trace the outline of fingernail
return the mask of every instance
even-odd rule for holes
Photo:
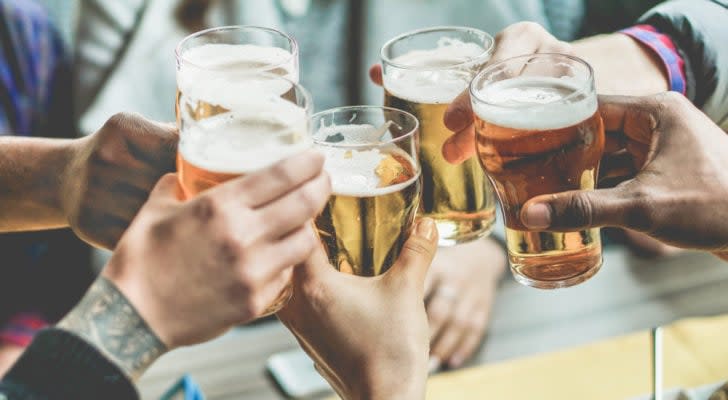
[[[528,228],[535,229],[541,229],[548,228],[551,224],[551,211],[548,205],[541,203],[537,203],[529,206],[525,211],[523,218],[523,222]]]
[[[460,108],[454,108],[447,111],[444,121],[446,127],[450,130],[455,132],[467,125],[463,122],[467,120],[468,116],[466,112]]]
[[[435,239],[436,233],[436,228],[435,224],[433,220],[429,218],[424,218],[418,222],[416,229],[416,234],[425,238],[431,241]]]
[[[428,363],[428,372],[431,374],[438,371],[440,368],[441,364],[441,360],[436,356],[431,356]]]
[[[457,355],[452,357],[451,357],[448,363],[449,367],[452,368],[458,368],[462,365],[464,361],[463,357]]]

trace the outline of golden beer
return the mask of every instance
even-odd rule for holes
[[[316,218],[316,226],[331,263],[340,271],[361,276],[375,276],[386,272],[397,259],[404,244],[410,234],[420,202],[420,171],[416,156],[416,136],[418,123],[415,117],[399,110],[376,107],[359,106],[341,108],[323,112],[314,116],[314,126],[319,125],[319,129],[315,135],[315,147],[325,155],[325,168],[331,179],[333,193],[322,213]]]
[[[465,28],[435,28],[409,34],[393,39],[382,50],[384,67],[385,105],[409,112],[416,116],[421,124],[419,156],[422,170],[422,194],[420,211],[423,215],[434,219],[438,228],[441,245],[450,245],[472,240],[489,233],[495,219],[495,198],[492,188],[476,159],[470,159],[459,165],[452,165],[445,160],[442,154],[442,147],[445,141],[454,134],[444,126],[444,113],[455,97],[465,90],[476,72],[489,58],[491,39],[487,34]],[[397,49],[398,43],[427,35],[432,36],[431,47],[409,49],[404,45]],[[464,37],[460,30],[464,30],[473,37]]]
[[[554,232],[530,231],[521,223],[520,214],[524,203],[535,196],[574,190],[591,190],[595,188],[600,160],[604,147],[604,129],[601,118],[597,111],[596,95],[587,88],[587,94],[579,94],[583,89],[571,81],[553,77],[517,77],[489,83],[479,89],[474,81],[474,90],[479,99],[473,100],[476,117],[475,125],[478,158],[492,181],[500,200],[505,218],[507,247],[512,270],[517,280],[527,285],[543,288],[563,287],[580,283],[596,273],[603,262],[599,228],[572,232]]]
[[[333,186],[333,194],[323,212],[316,220],[316,225],[330,261],[340,271],[361,276],[375,276],[385,272],[396,260],[404,243],[408,239],[416,214],[420,189],[419,175],[408,156],[394,152],[382,154],[381,162],[376,168],[382,181],[378,187],[359,191]]]

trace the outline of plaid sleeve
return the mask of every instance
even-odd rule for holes
[[[36,333],[48,326],[48,324],[42,316],[32,313],[22,313],[14,316],[2,326],[0,326],[0,344],[9,344],[17,346],[26,347],[30,344]]]
[[[685,94],[687,86],[685,68],[685,62],[681,56],[672,40],[669,36],[659,32],[657,29],[650,25],[638,25],[619,31],[631,37],[653,51],[661,60],[667,74],[670,85],[670,90]]]
[[[70,83],[70,64],[60,35],[51,22],[45,10],[34,0],[13,1],[9,0],[0,0],[0,134],[52,136],[47,130],[60,113],[68,113],[70,108],[57,109],[57,105],[70,104],[70,87],[64,86],[66,82]],[[58,96],[67,98],[63,104],[57,101]],[[66,93],[57,93],[60,88]],[[73,119],[70,114],[63,117]],[[62,129],[68,129],[65,123]]]

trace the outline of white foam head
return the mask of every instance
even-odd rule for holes
[[[566,77],[561,78],[549,77],[519,77],[491,83],[479,90],[473,103],[475,113],[482,119],[492,124],[513,129],[534,130],[559,129],[575,125],[591,117],[597,110],[597,95],[584,91],[592,88],[584,88],[583,83],[579,84],[574,79]]]
[[[453,38],[441,38],[436,48],[425,50],[414,50],[399,56],[390,61],[395,65],[387,68],[387,72],[384,77],[384,87],[395,96],[417,103],[436,104],[445,104],[449,103],[466,88],[474,75],[474,71],[478,64],[486,62],[489,56],[483,47],[474,43],[467,43]],[[409,68],[399,68],[405,65]]]
[[[243,174],[262,169],[311,146],[312,142],[309,132],[308,115],[304,109],[277,96],[269,96],[267,100],[259,98],[257,102],[251,102],[250,107],[245,107],[197,121],[191,120],[185,122],[180,138],[179,151],[186,160],[194,165],[212,172]]]
[[[284,77],[293,82],[298,82],[298,73],[292,53],[280,48],[254,45],[207,44],[187,50],[184,54],[177,72],[178,89],[187,97],[232,109],[238,106],[240,94],[252,91],[270,91],[281,95],[291,89],[291,83],[281,79],[265,79],[255,74],[263,72]]]
[[[377,170],[394,152],[404,160],[412,160],[407,154],[394,145],[384,145],[383,148],[377,147],[360,147],[356,145],[375,144],[382,135],[381,130],[371,125],[365,124],[351,124],[353,125],[323,126],[314,134],[315,139],[320,143],[330,136],[340,134],[346,138],[345,145],[341,146],[331,145],[318,145],[318,149],[325,155],[325,163],[324,168],[330,176],[333,194],[356,197],[373,197],[397,192],[410,185],[418,178],[419,174],[405,182],[392,185],[383,182]],[[394,163],[401,162],[396,160],[388,160]]]

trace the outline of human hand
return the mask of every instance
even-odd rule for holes
[[[474,354],[482,340],[487,328],[498,283],[507,265],[507,260],[504,248],[492,238],[486,238],[460,245],[439,249],[432,264],[426,280],[425,299],[430,331],[430,369],[434,370],[444,364],[451,368],[459,367]]]
[[[622,176],[620,184],[613,188],[593,191],[575,191],[537,197],[528,201],[521,212],[521,220],[529,229],[567,231],[603,226],[616,226],[638,230],[664,242],[680,247],[706,250],[725,256],[728,245],[728,225],[723,223],[728,216],[728,136],[680,94],[670,92],[659,95],[639,98],[600,96],[600,111],[607,131],[624,132],[622,162],[610,161],[610,168],[622,172],[611,177]],[[630,166],[638,170],[637,174],[631,179]]]
[[[150,192],[162,175],[175,170],[175,156],[178,137],[173,126],[153,122],[133,114],[117,114],[108,120],[102,128],[92,135],[73,141],[70,160],[63,171],[59,197],[61,206],[69,224],[78,236],[95,246],[112,249],[146,200]]]
[[[166,175],[160,181],[120,242],[103,275],[119,288],[163,342],[170,348],[202,342],[217,336],[234,325],[247,322],[261,315],[290,281],[292,265],[303,262],[319,242],[310,222],[324,206],[330,194],[329,178],[323,171],[323,157],[312,151],[293,157],[261,171],[221,184],[186,202],[180,201],[175,175]]]
[[[277,315],[294,334],[305,351],[315,360],[317,369],[343,399],[424,399],[424,386],[427,374],[428,338],[427,318],[423,302],[425,278],[437,247],[437,231],[432,219],[423,219],[417,223],[412,235],[405,244],[397,262],[383,275],[365,278],[338,272],[329,263],[322,249],[316,250],[306,263],[294,270],[292,299]]]

